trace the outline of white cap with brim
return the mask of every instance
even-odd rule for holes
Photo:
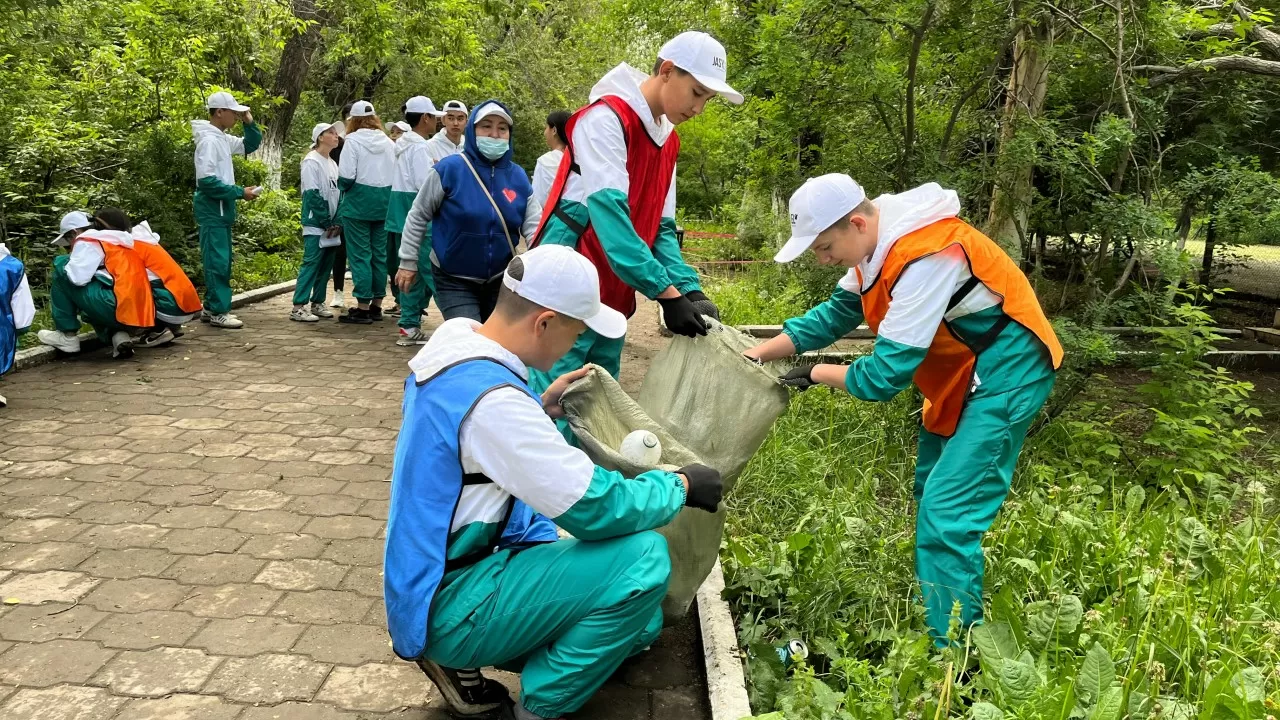
[[[91,218],[86,213],[79,211],[73,211],[63,216],[60,222],[60,233],[51,243],[58,245],[65,245],[68,241],[67,235],[73,231],[90,227],[93,223]]]
[[[504,272],[503,280],[505,287],[530,302],[558,313],[584,322],[590,329],[604,337],[614,339],[622,338],[626,334],[627,320],[621,313],[603,304],[600,300],[599,276],[595,267],[587,258],[567,246],[553,245],[541,245],[519,256],[524,270],[522,279],[517,280]]]
[[[450,100],[445,102],[442,108],[444,113],[453,112],[459,112],[465,115],[468,111],[467,106],[459,100]]]
[[[433,102],[429,97],[423,96],[415,96],[406,101],[405,110],[406,113],[416,113],[429,114],[436,117],[442,117],[446,112],[437,110]]]
[[[350,117],[366,117],[375,115],[374,107],[370,102],[361,100],[353,104],[350,113]]]
[[[314,126],[311,135],[312,144],[313,146],[317,143],[320,136],[325,132],[332,129],[341,138],[343,125],[339,122],[333,123],[319,123]]]
[[[775,256],[775,262],[784,263],[793,261],[810,248],[819,234],[839,221],[865,200],[865,191],[849,175],[833,173],[807,180],[791,197],[789,203],[789,213],[792,235]]]
[[[393,122],[392,127],[398,129],[402,132],[409,132],[413,128],[407,122],[403,121],[398,121],[394,123]]]
[[[659,59],[672,61],[674,65],[694,76],[700,83],[719,94],[732,104],[741,104],[745,101],[743,96],[726,83],[727,69],[726,51],[722,44],[710,35],[702,32],[690,31],[676,36],[663,45],[658,54]]]
[[[493,116],[497,116],[507,121],[508,124],[513,124],[513,120],[509,113],[496,103],[492,102],[488,102],[479,107],[476,113],[473,123],[477,124],[486,117]]]
[[[207,98],[206,104],[206,108],[210,110],[217,109],[227,109],[237,112],[245,112],[250,110],[249,107],[238,103],[232,94],[224,91],[214,93]]]

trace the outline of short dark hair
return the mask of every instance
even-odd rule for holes
[[[416,128],[421,121],[425,113],[415,112],[409,112],[404,114],[404,121],[412,128]]]
[[[505,320],[517,320],[537,312],[544,312],[546,308],[520,296],[506,286],[505,282],[500,285],[495,308],[495,312],[500,313]],[[518,281],[523,280],[524,269],[522,259],[517,256],[512,259],[506,270],[506,274]]]
[[[566,128],[567,123],[571,116],[570,112],[562,110],[557,110],[548,115],[546,121],[547,126],[553,128],[559,141],[567,146],[569,143]]]
[[[94,226],[100,229],[109,230],[128,231],[133,227],[133,223],[126,212],[117,207],[105,206],[97,210],[94,214]]]
[[[664,58],[658,57],[655,62],[651,75],[655,76],[659,74],[662,64],[666,61]],[[688,75],[688,72],[678,66],[674,66],[674,70],[681,75]]]
[[[354,102],[348,102],[342,106],[340,114],[344,121],[349,117],[351,110],[354,105]]]

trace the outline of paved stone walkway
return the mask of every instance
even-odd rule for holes
[[[112,361],[103,351],[10,375],[2,385],[11,405],[0,413],[0,677],[0,718],[7,720],[353,720],[358,719],[443,720],[442,702],[420,671],[390,653],[381,594],[381,549],[405,363],[415,350],[393,346],[393,321],[367,327],[288,322],[286,296],[239,311],[248,328],[223,332],[197,325],[173,347],[139,352],[132,361]],[[696,638],[689,623],[667,632],[651,652],[630,662],[577,717],[625,720],[708,718]]]

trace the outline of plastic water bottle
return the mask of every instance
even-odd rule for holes
[[[793,663],[793,656],[799,656],[802,660],[807,658],[809,651],[807,646],[801,639],[791,639],[785,643],[776,646],[776,650],[779,657],[785,667],[790,667]]]

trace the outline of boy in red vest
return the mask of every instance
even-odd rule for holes
[[[680,142],[674,126],[701,114],[707,101],[718,94],[739,105],[744,98],[726,83],[726,52],[721,44],[705,32],[685,32],[663,45],[651,75],[621,63],[592,88],[589,105],[577,111],[565,125],[569,140],[532,245],[544,243],[574,247],[594,264],[600,276],[602,302],[629,318],[636,310],[635,292],[660,302],[667,328],[686,336],[705,335],[704,314],[718,319],[718,310],[703,294],[696,272],[684,262],[675,232],[675,168]],[[530,385],[540,393],[558,376],[593,362],[618,377],[624,338],[610,339],[588,330],[549,373],[533,371]]]
[[[956,193],[932,183],[899,194],[870,199],[848,175],[832,174],[808,180],[790,199],[791,238],[774,259],[789,263],[811,248],[820,264],[850,267],[831,299],[783,325],[783,333],[746,352],[751,359],[767,361],[825,347],[866,321],[876,334],[874,350],[850,365],[801,365],[782,377],[784,383],[802,390],[818,383],[846,391],[864,401],[887,402],[914,382],[925,397],[913,494],[917,503],[916,569],[934,642],[945,647],[952,608],[958,602],[963,629],[982,620],[983,557],[981,542],[1006,497],[1026,432],[1052,389],[1063,351],[1024,274],[997,244],[957,217],[960,207]]]

